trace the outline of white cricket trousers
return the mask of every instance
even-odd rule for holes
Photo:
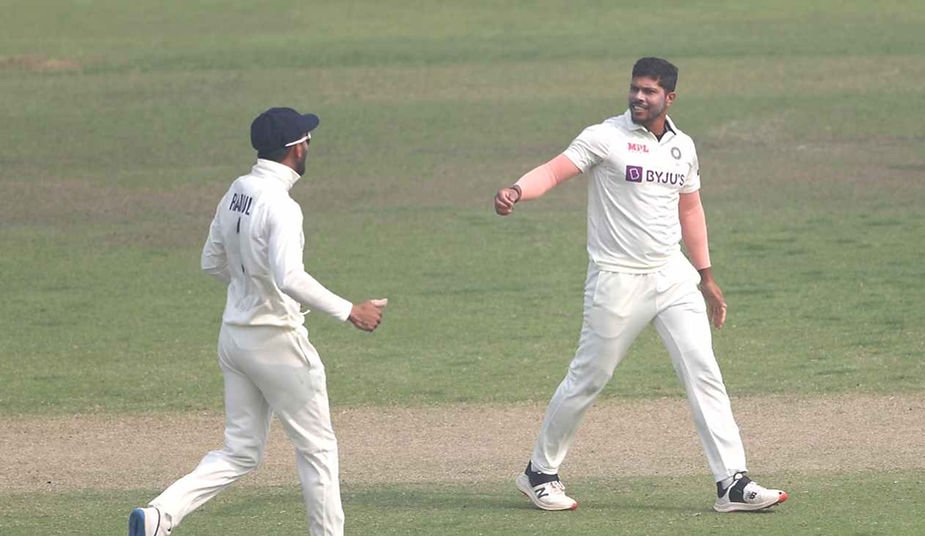
[[[694,422],[714,478],[719,481],[746,469],[744,449],[712,347],[712,338],[704,299],[698,288],[700,276],[684,256],[679,254],[660,271],[646,274],[634,274],[603,271],[590,262],[585,286],[583,323],[578,348],[566,375],[550,401],[531,458],[533,470],[548,474],[556,474],[568,451],[583,415],[611,378],[616,368],[642,330],[652,321],[670,354],[674,368],[686,391]]]
[[[263,457],[272,414],[277,415],[288,437],[295,446],[296,462],[309,524],[309,533],[313,536],[339,536],[343,534],[344,516],[341,504],[337,445],[331,422],[324,367],[316,350],[309,342],[305,328],[294,329],[265,326],[237,327],[222,324],[218,345],[219,363],[224,376],[226,422],[223,449],[208,453],[191,473],[177,481],[150,503],[169,515],[175,528],[188,514],[259,465]]]

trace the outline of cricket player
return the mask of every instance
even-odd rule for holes
[[[208,453],[193,472],[177,481],[144,508],[135,508],[129,516],[129,536],[167,536],[188,514],[256,467],[263,456],[272,413],[277,415],[296,452],[297,467],[311,536],[342,536],[344,517],[341,504],[337,444],[331,423],[324,365],[308,338],[301,307],[326,313],[342,321],[349,321],[362,331],[373,332],[380,323],[386,300],[370,300],[355,305],[330,291],[305,271],[303,264],[303,214],[288,192],[305,172],[312,132],[320,123],[316,114],[301,114],[290,108],[272,108],[259,115],[251,124],[251,141],[258,158],[250,173],[235,180],[219,203],[201,257],[202,270],[227,284],[227,298],[218,345],[219,364],[224,377],[226,423],[223,449]]]
[[[701,204],[699,166],[693,140],[677,128],[667,114],[676,97],[677,68],[664,59],[647,57],[634,63],[626,112],[584,129],[563,153],[524,175],[510,187],[498,190],[494,202],[497,215],[510,215],[518,202],[537,198],[559,184],[580,174],[588,175],[588,242],[589,266],[585,285],[583,322],[578,347],[566,375],[550,401],[526,471],[515,479],[516,487],[542,510],[573,510],[579,505],[566,494],[558,474],[582,417],[606,384],[638,334],[652,322],[669,352],[676,372],[685,388],[698,433],[718,488],[714,509],[720,512],[761,510],[787,500],[786,492],[762,487],[748,478],[744,449],[712,347],[710,320],[717,329],[725,323],[727,305],[712,273],[704,211]],[[690,260],[681,253],[682,240]]]

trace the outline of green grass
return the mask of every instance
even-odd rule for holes
[[[292,105],[321,115],[307,176],[292,192],[306,212],[307,266],[323,283],[351,299],[390,297],[384,326],[372,336],[312,315],[310,334],[326,363],[332,402],[336,407],[546,401],[564,373],[578,337],[585,256],[585,182],[578,178],[503,220],[490,213],[493,192],[562,150],[583,127],[622,111],[631,63],[640,55],[665,55],[682,69],[673,117],[698,143],[715,270],[731,307],[728,326],[715,334],[716,349],[732,396],[922,393],[925,370],[925,270],[922,266],[925,128],[917,111],[925,109],[925,42],[920,38],[925,16],[917,1],[608,2],[239,1],[158,2],[13,0],[4,3],[0,29],[0,230],[0,416],[221,410],[221,380],[214,357],[223,300],[221,287],[198,272],[199,252],[215,203],[231,179],[247,171],[252,161],[246,129],[254,115],[272,105]],[[793,502],[766,516],[718,516],[708,512],[708,486],[696,478],[569,482],[583,504],[574,514],[546,515],[528,509],[505,481],[345,489],[349,531],[355,534],[602,534],[625,533],[921,534],[921,472],[882,474],[774,475],[766,481],[793,489]],[[128,510],[158,490],[0,493],[0,533],[11,536],[70,531],[75,524],[105,535],[122,532]],[[231,489],[187,520],[183,534],[300,533],[305,527],[296,489]],[[682,396],[666,354],[653,330],[643,333],[603,397]]]
[[[661,477],[612,480],[574,480],[569,487],[581,504],[576,512],[539,512],[507,482],[443,483],[365,487],[347,486],[343,491],[348,534],[442,534],[447,536],[498,535],[529,535],[547,533],[606,535],[617,533],[650,535],[752,533],[783,536],[792,534],[887,535],[899,536],[920,534],[925,524],[913,514],[925,507],[921,489],[925,481],[923,472],[892,472],[882,473],[808,475],[804,474],[769,475],[765,479],[792,490],[789,501],[780,506],[757,514],[716,514],[711,508],[714,497],[708,477]],[[6,536],[28,536],[41,533],[64,533],[78,526],[99,534],[122,534],[131,508],[150,497],[155,490],[110,491],[98,490],[78,493],[0,495],[0,530]],[[242,486],[229,489],[187,518],[177,533],[207,535],[301,534],[305,524],[300,492],[297,487],[258,488]]]
[[[343,215],[333,222],[310,220],[309,266],[322,281],[351,297],[387,295],[392,301],[382,330],[369,337],[324,317],[309,317],[311,333],[327,364],[332,397],[336,405],[496,402],[544,399],[559,381],[572,354],[579,326],[581,287],[585,266],[581,209],[565,210],[528,205],[511,220],[501,220],[483,210],[453,208],[389,209]],[[715,225],[714,258],[731,307],[729,325],[714,336],[730,390],[738,394],[782,393],[889,392],[919,390],[923,375],[922,268],[908,242],[925,231],[921,215],[881,210],[882,224],[870,226],[871,212],[849,212],[830,206],[821,214],[791,215],[784,222],[750,217]],[[222,299],[220,287],[197,272],[198,244],[184,248],[96,247],[105,231],[92,230],[57,251],[45,249],[61,243],[52,233],[18,229],[2,239],[22,244],[18,258],[0,261],[22,283],[7,291],[6,315],[18,328],[3,334],[10,373],[0,378],[0,408],[15,413],[221,408],[221,382],[213,355]],[[632,397],[673,395],[681,393],[661,343],[651,330],[642,336],[606,394]]]
[[[439,9],[419,9],[415,3],[277,4],[293,21],[275,31],[271,15],[242,2],[216,11],[206,2],[162,13],[163,6],[106,2],[58,3],[55,17],[41,17],[45,38],[21,32],[45,11],[29,2],[15,2],[0,34],[0,54],[72,59],[80,68],[46,71],[8,65],[0,70],[0,106],[6,127],[0,181],[3,186],[0,270],[6,281],[0,336],[0,411],[14,413],[220,409],[220,386],[213,355],[223,290],[197,272],[199,251],[214,205],[230,179],[246,171],[252,159],[245,128],[254,114],[269,105],[291,103],[322,115],[308,176],[292,192],[306,210],[307,265],[320,280],[352,300],[386,294],[392,301],[382,330],[370,338],[325,318],[310,318],[311,333],[329,368],[332,399],[336,405],[423,404],[544,399],[561,377],[577,341],[584,270],[584,180],[577,179],[502,221],[489,210],[492,192],[561,150],[585,126],[622,110],[627,71],[638,54],[664,54],[681,64],[680,96],[672,115],[698,142],[715,269],[731,307],[729,324],[715,339],[729,388],[734,394],[920,391],[925,364],[925,293],[918,241],[924,230],[921,144],[925,131],[913,110],[925,107],[916,82],[925,80],[924,43],[910,37],[924,15],[901,1],[871,7],[863,2],[770,3],[664,3],[658,33],[646,31],[652,8],[547,2],[542,7],[438,4]],[[642,336],[604,396],[680,395],[664,350],[651,330]],[[124,23],[145,16],[143,29]],[[602,21],[619,15],[618,30]]]

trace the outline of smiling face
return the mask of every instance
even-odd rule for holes
[[[628,103],[633,122],[645,126],[649,131],[659,135],[663,132],[665,119],[668,110],[676,95],[674,91],[667,91],[659,84],[658,79],[646,76],[632,77],[628,97]]]

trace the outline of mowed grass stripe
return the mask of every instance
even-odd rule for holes
[[[808,473],[790,472],[762,475],[765,481],[789,489],[790,500],[765,512],[750,514],[718,514],[710,510],[714,497],[712,482],[701,477],[664,476],[600,479],[572,481],[569,489],[581,503],[575,512],[546,513],[533,509],[508,480],[466,485],[448,484],[345,486],[343,495],[348,534],[440,534],[466,536],[527,535],[556,532],[594,536],[618,533],[662,535],[758,532],[774,536],[797,534],[886,534],[902,536],[920,534],[925,527],[920,517],[910,514],[925,507],[920,489],[925,481],[925,471],[851,472]],[[124,532],[130,508],[149,499],[157,490],[137,489],[126,492],[88,491],[47,494],[0,494],[0,528],[5,536],[30,536],[37,533],[64,533],[76,526],[92,527],[97,534],[118,534]],[[233,536],[257,534],[299,534],[305,532],[304,510],[296,484],[270,488],[233,487],[186,519],[181,530],[188,534]]]

